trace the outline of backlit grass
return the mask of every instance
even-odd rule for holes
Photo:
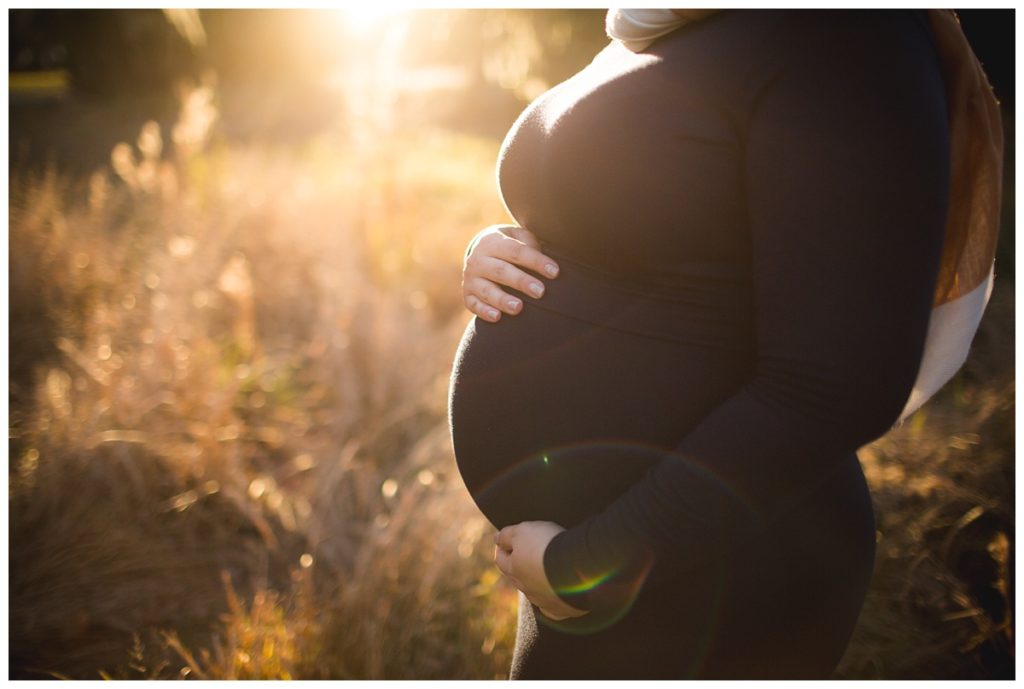
[[[111,164],[86,178],[67,178],[59,170],[11,179],[10,661],[12,677],[405,679],[504,678],[512,658],[516,597],[492,564],[491,529],[464,492],[450,451],[445,408],[450,361],[468,315],[461,307],[459,277],[464,244],[480,227],[506,219],[493,185],[498,142],[438,131],[401,131],[363,137],[324,137],[292,149],[210,142],[214,101],[200,89],[184,102],[180,124],[170,132],[149,123],[137,140],[114,149]],[[861,453],[879,514],[879,558],[875,582],[839,677],[1005,677],[1012,673],[1013,465],[1013,289],[1002,281],[966,370],[907,424]]]

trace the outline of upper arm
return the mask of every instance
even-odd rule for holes
[[[750,392],[823,421],[862,419],[866,429],[853,432],[858,445],[883,432],[895,419],[913,384],[923,345],[945,225],[949,170],[948,128],[941,72],[923,28],[903,13],[830,12],[803,16],[805,37],[815,45],[778,62],[750,115],[745,161],[753,275],[758,372]]]

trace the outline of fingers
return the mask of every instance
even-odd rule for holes
[[[521,230],[523,234],[517,235],[524,237],[527,241],[506,234],[496,233],[485,236],[480,241],[474,252],[486,257],[502,259],[515,265],[530,269],[539,274],[554,278],[558,273],[558,265],[554,260],[539,251],[539,244],[533,236],[521,228],[511,228]],[[496,276],[500,283],[516,286],[510,282],[505,282]]]
[[[482,257],[479,268],[481,275],[497,283],[511,287],[537,298],[543,295],[545,287],[541,281],[502,258]]]
[[[477,316],[491,322],[497,322],[500,318],[501,313],[486,302],[482,300],[476,295],[467,293],[464,297],[464,303],[469,310]]]
[[[518,314],[523,306],[521,299],[503,290],[492,279],[469,274],[468,270],[463,282],[463,292],[466,306],[476,314],[492,321],[497,321],[501,313],[512,315]],[[509,271],[516,270],[506,263],[501,264],[507,268],[493,266],[489,273],[498,273],[517,283],[516,288],[524,287],[538,297],[544,294],[544,286],[536,279],[513,279]]]
[[[521,300],[506,293],[491,281],[484,278],[464,278],[463,288],[464,298],[467,308],[477,315],[493,322],[498,320],[502,312],[514,315],[519,312],[522,307]]]
[[[496,544],[494,560],[497,567],[501,573],[509,582],[512,586],[521,591],[523,590],[523,586],[513,571],[513,558],[512,551],[504,549]]]
[[[523,305],[521,299],[506,292],[499,285],[511,287],[536,298],[543,296],[545,288],[542,282],[505,260],[482,255],[471,257],[467,262],[463,278],[463,293],[467,308],[477,315],[491,321],[497,321],[502,312],[511,315],[519,313]]]
[[[511,226],[494,226],[494,231],[483,233],[466,257],[463,272],[463,294],[466,307],[477,316],[491,322],[497,322],[503,313],[516,316],[523,308],[522,299],[503,290],[501,286],[510,287],[539,299],[546,291],[543,282],[523,269],[553,278],[558,275],[559,268],[556,262],[539,251],[539,242],[533,234],[523,228]]]

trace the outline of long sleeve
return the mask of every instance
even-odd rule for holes
[[[764,78],[752,103],[745,131],[746,200],[751,242],[756,368],[752,378],[683,437],[676,448],[607,508],[554,538],[543,555],[549,582],[566,602],[585,610],[612,604],[642,583],[677,580],[688,568],[703,566],[756,535],[815,486],[839,460],[890,429],[911,389],[920,361],[938,266],[948,201],[949,145],[942,75],[924,28],[899,14],[846,13],[841,20],[828,13],[802,14],[801,41],[788,43],[764,61]]]

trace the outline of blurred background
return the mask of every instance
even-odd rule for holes
[[[9,10],[10,329],[9,405],[10,669],[11,678],[491,679],[507,677],[515,631],[516,595],[493,567],[492,529],[463,490],[451,453],[445,414],[450,362],[469,315],[461,305],[460,272],[465,243],[484,225],[510,221],[496,192],[494,165],[501,139],[527,102],[584,66],[605,44],[602,10],[405,10],[369,3],[360,8],[331,10]],[[878,514],[878,558],[872,590],[836,679],[1013,678],[1014,573],[1014,10],[971,10],[958,14],[1002,104],[1007,144],[1003,219],[995,291],[966,367],[931,401],[900,428],[860,451]]]

